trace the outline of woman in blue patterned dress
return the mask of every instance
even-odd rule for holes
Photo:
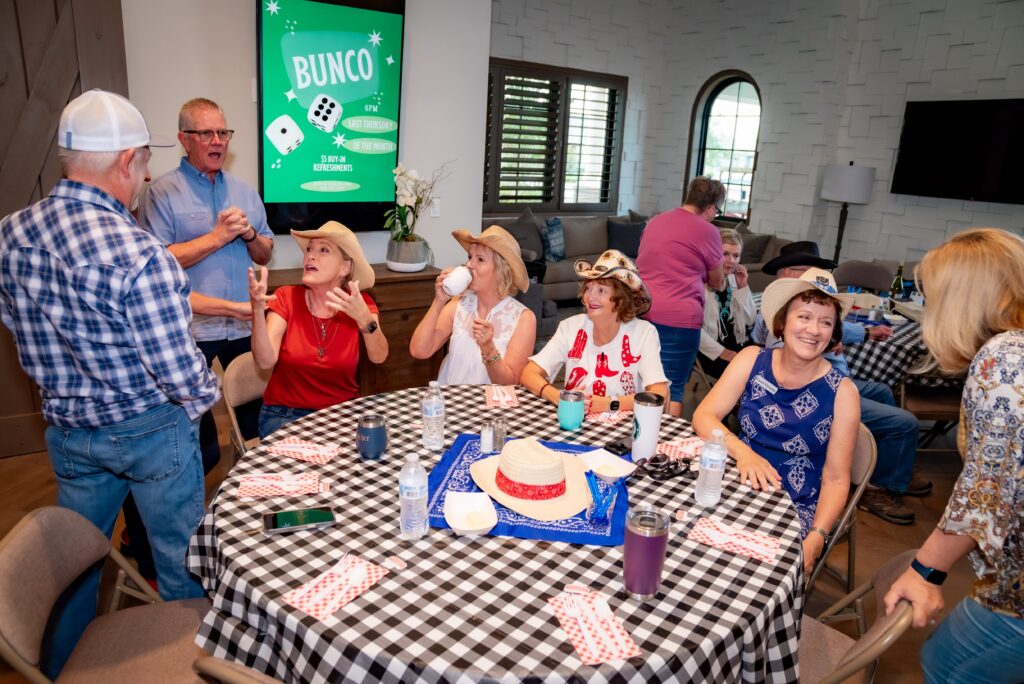
[[[916,274],[928,299],[921,333],[940,370],[950,373],[966,372],[957,439],[964,465],[940,521],[916,554],[913,566],[894,582],[884,601],[889,613],[900,599],[910,600],[914,610],[913,626],[920,627],[936,620],[945,606],[940,586],[950,567],[967,555],[978,579],[970,590],[928,638],[920,653],[925,682],[1024,682],[1024,358],[1024,240],[1004,230],[983,228],[964,231],[925,255]]]
[[[694,414],[694,428],[706,439],[716,427],[724,431],[728,453],[735,459],[740,479],[756,489],[784,488],[791,498],[801,523],[805,571],[809,573],[847,501],[852,457],[860,419],[859,396],[855,385],[822,357],[841,340],[842,321],[852,302],[851,296],[839,295],[831,273],[813,267],[797,278],[780,278],[767,287],[762,298],[761,313],[782,345],[768,350],[750,346],[740,351]],[[742,436],[733,435],[721,421],[738,403]]]

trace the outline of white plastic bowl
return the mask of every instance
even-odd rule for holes
[[[449,491],[445,494],[444,512],[445,520],[454,532],[460,535],[467,536],[483,535],[490,531],[497,523],[497,514],[492,501],[486,493],[459,492]]]
[[[606,482],[614,484],[618,480],[631,474],[637,468],[634,464],[602,448],[593,451],[576,454],[598,478]]]

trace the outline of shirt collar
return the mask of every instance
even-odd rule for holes
[[[127,220],[135,224],[135,219],[129,210],[116,198],[98,187],[88,184],[66,179],[61,179],[50,192],[50,197],[57,197],[87,203],[116,212],[121,215]]]
[[[189,162],[187,157],[182,157],[180,161],[179,167],[187,176],[192,178],[195,180],[200,180],[210,182],[209,176],[195,167]],[[223,181],[223,170],[218,170],[216,173],[216,182],[219,183]]]

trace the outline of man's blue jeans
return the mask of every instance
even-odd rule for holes
[[[58,485],[58,505],[75,510],[110,537],[118,514],[129,491],[133,494],[153,547],[161,596],[169,600],[204,596],[204,589],[186,570],[185,559],[188,542],[204,512],[204,490],[202,464],[198,446],[198,426],[179,405],[165,403],[114,426],[95,428],[68,428],[49,426],[45,433],[49,454]],[[52,678],[57,675],[87,626],[96,615],[101,564],[87,571],[59,601],[51,628],[51,646],[43,671]]]
[[[930,636],[921,649],[921,663],[927,684],[951,683],[960,684],[997,684],[1001,683],[1018,684],[1024,680],[1024,620],[995,613],[969,598],[962,600]]]
[[[905,492],[910,484],[916,452],[919,427],[918,421],[913,414],[896,406],[892,390],[886,385],[873,381],[853,380],[861,395],[861,421],[873,435],[877,444],[878,460],[870,483],[899,494]]]
[[[670,402],[681,402],[697,356],[700,338],[700,329],[680,328],[654,323],[659,335],[661,361],[665,375],[670,380]]]
[[[276,405],[268,405],[264,404],[261,408],[258,422],[260,440],[264,439],[282,427],[296,420],[315,412],[310,409],[302,409]]]

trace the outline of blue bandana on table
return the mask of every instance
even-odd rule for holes
[[[536,520],[513,511],[493,500],[499,521],[489,535],[606,546],[617,546],[623,543],[628,497],[625,482],[620,480],[615,486],[618,490],[609,524],[595,525],[587,520],[585,511],[571,518],[547,522]],[[428,478],[429,496],[428,511],[431,527],[449,529],[443,512],[446,491],[469,492],[481,492],[474,482],[470,473],[471,463],[495,455],[480,453],[479,436],[474,434],[460,434],[431,471]],[[540,442],[554,451],[576,454],[594,450],[596,447],[555,442]],[[601,482],[602,491],[614,486]]]

